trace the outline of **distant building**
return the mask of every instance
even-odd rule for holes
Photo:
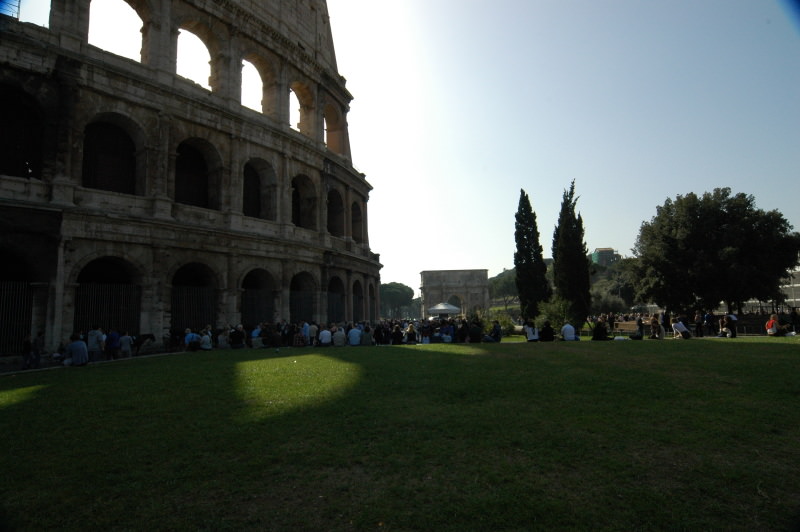
[[[620,260],[621,256],[612,248],[596,248],[590,255],[592,263],[607,267]]]
[[[482,269],[478,270],[455,270],[421,271],[422,285],[420,289],[422,302],[423,316],[428,316],[427,309],[443,302],[452,304],[460,308],[463,315],[470,315],[479,310],[487,310],[489,303],[488,270]]]
[[[800,308],[800,269],[793,272],[787,284],[783,285],[781,288],[786,297],[786,306],[790,308]]]

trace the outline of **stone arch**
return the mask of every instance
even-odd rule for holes
[[[202,42],[208,52],[209,64],[207,87],[213,92],[219,92],[222,88],[227,75],[225,63],[222,52],[222,42],[228,39],[227,32],[223,25],[211,18],[207,22],[200,19],[198,13],[190,12],[178,12],[173,19],[178,30],[178,37],[181,31],[185,31],[193,35]],[[177,45],[176,48],[176,67],[181,59],[177,54]],[[175,4],[182,11],[181,4]],[[205,86],[200,80],[193,80]]]
[[[146,165],[144,144],[145,138],[141,127],[130,119],[117,113],[102,113],[93,118],[86,126],[84,132],[82,178],[82,186],[121,193],[143,195],[145,191],[145,171]]]
[[[257,324],[265,321],[270,322],[274,320],[277,285],[270,272],[262,268],[256,268],[246,274],[241,283],[241,322],[248,331]]]
[[[362,211],[360,203],[356,201],[352,203],[351,212],[351,225],[352,237],[355,242],[360,243],[364,242],[364,223]]]
[[[218,152],[208,141],[198,138],[190,138],[178,144],[175,166],[174,200],[178,203],[213,209],[220,209],[220,187],[222,168],[222,163]]]
[[[145,23],[137,7],[149,13],[145,2],[141,2],[125,0],[103,0],[90,2],[89,11],[89,44],[114,54],[129,58],[138,62],[142,62],[143,38]],[[102,27],[99,41],[92,38],[97,35],[97,31],[93,29],[96,16],[107,14],[99,11],[105,11],[105,7],[111,9],[116,18],[112,27]],[[139,47],[134,53],[132,46],[133,41],[138,42]],[[119,9],[124,5],[128,9]],[[113,32],[113,38],[108,32]],[[112,3],[118,5],[112,7]]]
[[[290,90],[296,95],[300,108],[300,112],[299,121],[297,125],[297,130],[309,137],[314,138],[314,120],[315,98],[314,91],[305,82],[299,81],[293,81],[289,86]]]
[[[317,290],[317,284],[312,275],[307,272],[300,272],[292,277],[290,285],[290,323],[298,323],[304,321],[311,321],[314,317],[314,309],[316,308]]]
[[[463,311],[461,312],[466,314],[466,309],[462,308],[463,302],[463,298],[458,295],[453,294],[445,301],[449,304],[457,307]]]
[[[170,328],[172,335],[181,334],[186,328],[199,329],[208,324],[215,325],[217,317],[217,280],[213,271],[205,264],[197,262],[191,262],[179,267],[171,277],[171,317]]]
[[[359,322],[364,320],[364,291],[362,283],[358,280],[355,280],[352,285],[352,300],[353,304],[352,309],[353,321]]]
[[[317,229],[317,200],[315,186],[308,176],[301,174],[292,179],[292,223],[298,227],[315,230]]]
[[[245,216],[255,217],[275,221],[277,217],[277,178],[276,173],[271,164],[264,160],[256,158],[248,161],[244,167],[242,209]]]
[[[338,106],[332,102],[328,102],[323,109],[323,116],[325,132],[325,136],[324,141],[329,150],[341,155],[347,155],[347,126],[343,114]]]
[[[278,86],[275,66],[273,61],[266,59],[261,53],[252,51],[245,51],[242,56],[242,61],[247,61],[255,67],[260,77],[261,85],[261,112],[266,115],[272,118],[277,119],[279,115],[279,103],[280,99],[277,87]],[[244,91],[244,86],[241,90]]]
[[[333,236],[342,238],[345,234],[345,212],[344,203],[338,190],[333,188],[328,192],[327,203],[327,231]]]
[[[113,328],[120,332],[129,331],[132,335],[140,332],[141,301],[142,295],[142,274],[131,262],[119,257],[108,255],[91,260],[77,272],[74,306],[73,331],[86,331],[101,326],[105,332]]]
[[[44,131],[44,118],[41,108],[33,97],[24,91],[14,86],[3,84],[0,88],[0,114],[3,118],[3,125],[0,129],[0,175],[40,179],[42,175],[42,170]]]
[[[337,276],[332,276],[328,283],[327,292],[328,307],[327,312],[327,323],[340,323],[346,321],[346,293],[345,286],[341,279]]]

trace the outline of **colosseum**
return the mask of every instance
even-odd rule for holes
[[[18,354],[25,336],[43,332],[49,350],[73,333],[98,325],[162,338],[185,328],[280,320],[324,322],[377,319],[381,263],[369,247],[367,206],[371,186],[351,162],[347,120],[351,96],[337,67],[325,0],[125,0],[141,21],[141,55],[136,61],[89,44],[90,0],[51,0],[48,26],[23,22],[12,16],[0,15],[0,103],[2,120],[0,154],[0,354]],[[208,49],[210,69],[207,88],[177,74],[178,36],[185,31],[197,36]],[[242,105],[243,64],[254,65],[261,79],[261,110]],[[290,102],[299,102],[299,122],[290,125]]]

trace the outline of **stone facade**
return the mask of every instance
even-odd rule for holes
[[[421,272],[421,280],[422,316],[429,316],[431,314],[426,310],[442,302],[450,303],[460,308],[463,314],[468,316],[477,312],[487,310],[489,306],[488,270],[481,269],[477,270],[449,270],[427,271]]]
[[[374,320],[379,307],[380,257],[369,249],[367,206],[371,185],[352,165],[346,119],[352,97],[337,69],[325,0],[127,0],[142,21],[141,62],[123,58],[88,44],[90,0],[52,0],[49,29],[0,16],[0,104],[4,123],[0,151],[0,247],[4,260],[0,278],[0,353],[15,352],[25,334],[44,331],[49,350],[75,332],[97,325],[162,336],[182,329],[284,319],[317,321]],[[176,75],[177,37],[182,28],[202,38],[211,55],[210,91]],[[262,113],[241,106],[242,59],[256,65],[263,83]],[[290,89],[301,105],[299,131],[289,125]]]

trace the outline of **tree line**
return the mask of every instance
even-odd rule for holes
[[[700,196],[690,193],[666,200],[649,222],[643,222],[633,249],[633,256],[614,265],[604,280],[606,288],[615,290],[618,295],[610,297],[654,304],[673,313],[688,312],[694,309],[716,309],[722,304],[740,313],[745,302],[753,299],[761,301],[783,301],[781,286],[800,262],[800,236],[778,210],[766,211],[757,208],[753,196],[741,193],[733,194],[729,188],[717,188]],[[521,189],[515,227],[514,277],[522,319],[535,319],[543,310],[548,317],[581,323],[592,313],[592,277],[602,268],[591,263],[585,243],[582,217],[576,211],[575,181],[563,194],[561,208],[552,241],[552,278],[548,276],[535,215],[526,192]],[[508,289],[508,271],[497,287]],[[595,297],[609,297],[607,293],[595,293]]]

